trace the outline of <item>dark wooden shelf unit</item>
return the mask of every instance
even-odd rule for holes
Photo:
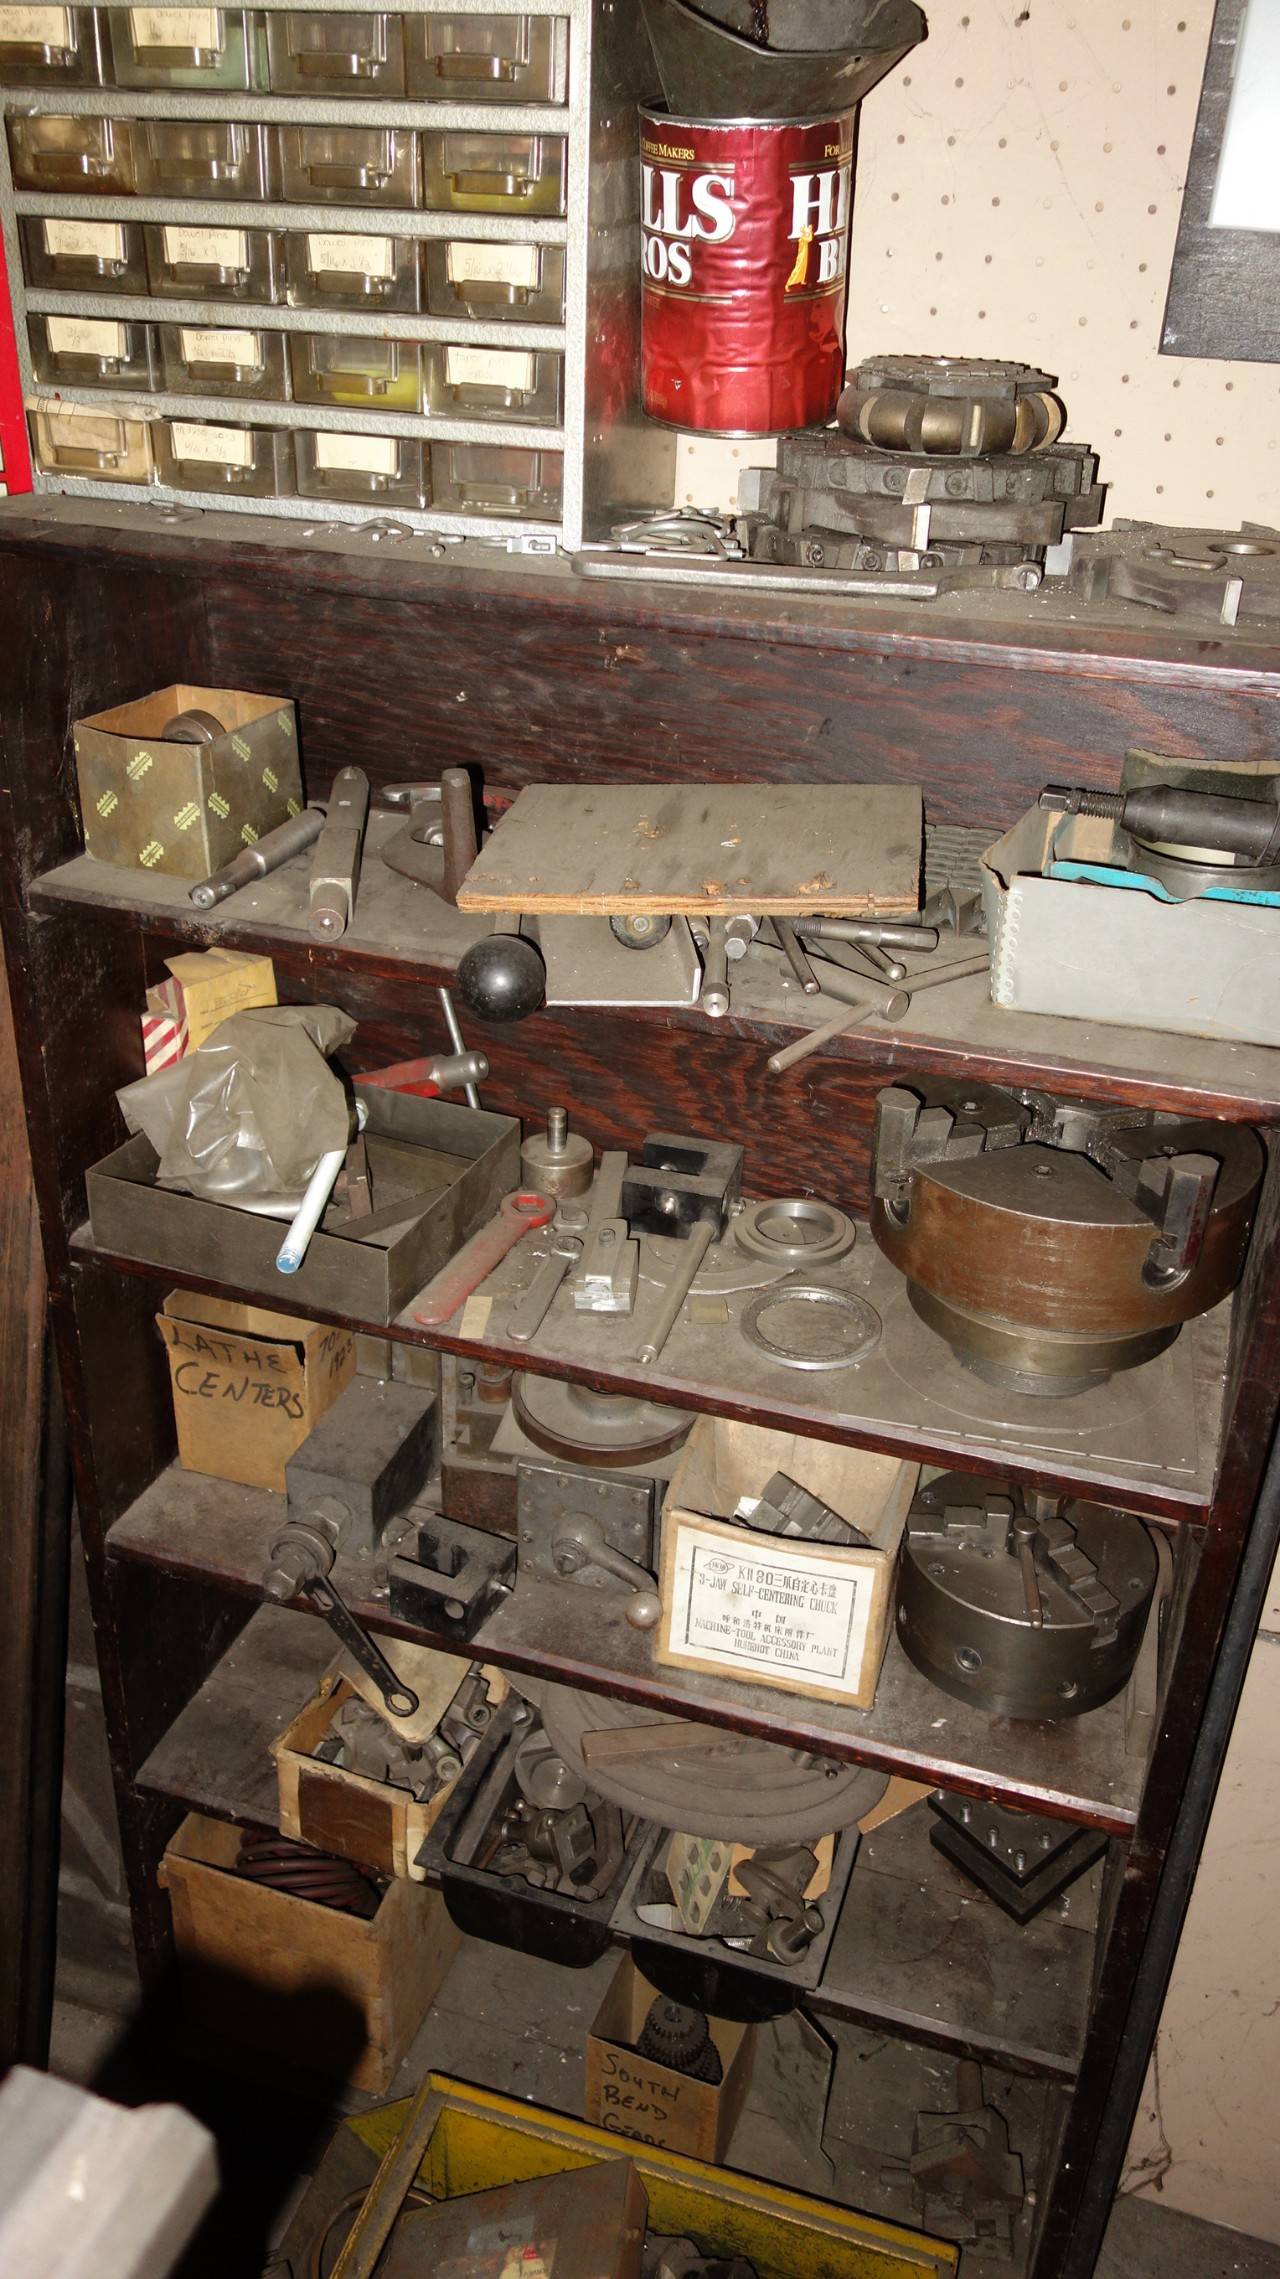
[[[121,1138],[114,1088],[142,1072],[138,1011],[168,952],[209,939],[271,950],[284,998],[339,1002],[360,1022],[351,1064],[366,1069],[444,1046],[436,989],[465,944],[456,920],[393,885],[376,862],[366,872],[386,932],[321,950],[299,932],[291,874],[210,930],[160,881],[86,871],[68,733],[73,719],[178,680],[289,696],[297,702],[308,793],[323,799],[337,767],[358,760],[377,788],[462,764],[505,791],[538,781],[922,782],[931,823],[1004,831],[1052,779],[1112,787],[1125,747],[1239,759],[1272,756],[1280,647],[1239,628],[1197,635],[1128,607],[991,595],[908,609],[610,582],[465,546],[448,554],[215,514],[173,520],[130,506],[39,499],[0,508],[0,906],[139,1956],[149,1979],[164,1970],[169,1932],[155,1867],[184,1808],[270,1817],[259,1744],[280,1703],[254,1677],[261,1524],[173,1473],[170,1389],[153,1323],[163,1277],[86,1248],[84,1171]],[[841,1721],[782,1696],[660,1682],[633,1637],[574,1659],[535,1593],[501,1607],[482,1640],[496,1660],[707,1717],[1023,1799],[1112,1831],[1096,1935],[1058,1925],[994,1926],[888,1839],[869,1848],[839,1956],[841,2011],[905,2039],[1038,2070],[1052,2123],[1034,2214],[1031,2279],[1086,2279],[1124,2147],[1119,2072],[1150,2043],[1164,1864],[1194,1825],[1182,1802],[1211,1688],[1240,1662],[1234,1636],[1274,1529],[1274,1497],[1249,1544],[1280,1401],[1280,1172],[1273,1151],[1245,1275],[1229,1314],[1179,1345],[1201,1358],[1194,1452],[1177,1456],[1186,1414],[1152,1447],[1134,1380],[1103,1448],[1047,1449],[1028,1432],[1009,1456],[968,1403],[947,1423],[916,1405],[846,1414],[813,1389],[763,1382],[673,1345],[658,1397],[994,1470],[996,1457],[1053,1486],[1085,1477],[1169,1525],[1180,1574],[1160,1709],[1143,1751],[1125,1751],[1122,1706],[1059,1733],[978,1719],[928,1691],[892,1648],[876,1708]],[[477,1034],[492,1063],[485,1104],[536,1122],[560,1099],[595,1146],[634,1145],[651,1128],[731,1133],[744,1141],[748,1193],[820,1192],[864,1212],[875,1093],[886,1080],[933,1068],[1277,1126],[1280,1055],[1106,1027],[1000,1016],[964,986],[921,1001],[914,1035],[866,1028],[776,1083],[763,1064],[795,1022],[767,1004],[716,1025],[699,1014],[548,1010],[515,1029]],[[626,1381],[559,1327],[530,1366],[607,1385]],[[319,1625],[294,1610],[279,1682],[300,1693],[323,1644]],[[498,1334],[482,1348],[450,1334],[412,1342],[501,1356]]]
[[[917,1806],[863,1840],[821,1984],[804,1999],[810,2011],[984,2058],[1009,2069],[1070,2081],[1083,2047],[1097,1910],[1094,1875],[1075,1885],[1065,1910],[1052,1910],[1022,1931],[928,1843],[928,1812]],[[139,1785],[192,1809],[253,1828],[278,1826],[277,1785],[270,1748],[332,1659],[319,1626],[290,1611],[269,1607],[259,1610],[140,1769]]]

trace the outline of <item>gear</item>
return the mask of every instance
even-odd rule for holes
[[[717,2086],[722,2080],[722,2063],[711,2034],[706,2014],[659,1995],[652,2004],[635,2044],[638,2055],[695,2080]]]

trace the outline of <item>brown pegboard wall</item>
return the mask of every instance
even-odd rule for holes
[[[1058,375],[1072,433],[1097,449],[1109,490],[1106,514],[1200,524],[1280,521],[1280,366],[1202,361],[1158,354],[1163,310],[1214,0],[924,0],[930,36],[862,106],[850,266],[849,361],[891,350],[1021,358]],[[772,459],[770,446],[687,439],[680,446],[676,495],[682,503],[732,504],[740,467]]]

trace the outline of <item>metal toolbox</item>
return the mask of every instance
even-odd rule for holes
[[[113,77],[117,86],[140,89],[173,89],[243,92],[257,84],[257,52],[261,38],[256,15],[248,10],[216,8],[129,7],[108,9]]]
[[[427,242],[424,247],[427,307],[431,314],[444,317],[461,316],[487,321],[563,323],[565,314],[565,248],[556,246],[459,239]]]
[[[284,399],[288,391],[283,339],[277,331],[219,326],[165,324],[156,328],[163,387],[172,392],[204,396],[225,395],[241,398]]]
[[[299,496],[345,500],[357,505],[400,505],[419,508],[429,502],[426,447],[418,439],[398,434],[378,435],[298,430],[295,434],[295,470]]]
[[[283,298],[282,235],[271,231],[230,227],[166,223],[147,226],[144,233],[150,289],[153,295],[189,299],[206,296],[271,304]]]
[[[148,291],[143,232],[139,225],[66,217],[23,218],[19,226],[25,282],[38,288],[68,291],[116,292],[142,296]]]
[[[555,352],[518,348],[506,349],[457,343],[430,343],[423,350],[425,408],[441,415],[556,424],[561,415],[563,400],[563,356]]]
[[[149,327],[142,324],[97,317],[52,315],[29,317],[28,330],[33,369],[38,380],[65,386],[96,386],[110,389],[149,390],[154,384]]]
[[[270,497],[292,490],[291,436],[279,428],[256,428],[174,420],[155,423],[154,438],[157,480],[173,489]]]
[[[93,7],[28,6],[0,5],[0,81],[13,86],[99,86],[104,75],[98,13]]]
[[[286,1280],[275,1270],[282,1223],[155,1186],[156,1156],[146,1138],[137,1135],[88,1170],[86,1177],[91,1232],[101,1248],[192,1278],[214,1280],[277,1301],[286,1295],[291,1309],[336,1313],[378,1324],[391,1320],[519,1183],[520,1126],[517,1119],[369,1087],[366,1141],[375,1191],[393,1187],[388,1199],[421,1194],[422,1215],[408,1224],[361,1240],[318,1230],[300,1270]]]
[[[425,131],[422,137],[426,204],[429,209],[455,212],[560,216],[566,211],[567,145],[563,136],[483,130]]]
[[[404,50],[400,16],[393,14],[306,10],[268,13],[269,83],[273,91],[301,96],[402,96],[405,91]]]
[[[383,233],[323,232],[289,232],[287,247],[288,300],[291,306],[376,311],[417,312],[421,295],[417,240]]]
[[[452,14],[411,15],[406,21],[407,77],[410,95],[479,103],[562,103],[566,101],[568,69],[568,23],[566,18],[536,17],[524,13],[480,15],[460,11]]]

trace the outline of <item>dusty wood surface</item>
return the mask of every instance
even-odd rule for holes
[[[498,824],[458,892],[462,910],[573,915],[618,913],[908,915],[918,910],[923,838],[922,795],[911,786],[795,784],[538,785],[524,789]]]

